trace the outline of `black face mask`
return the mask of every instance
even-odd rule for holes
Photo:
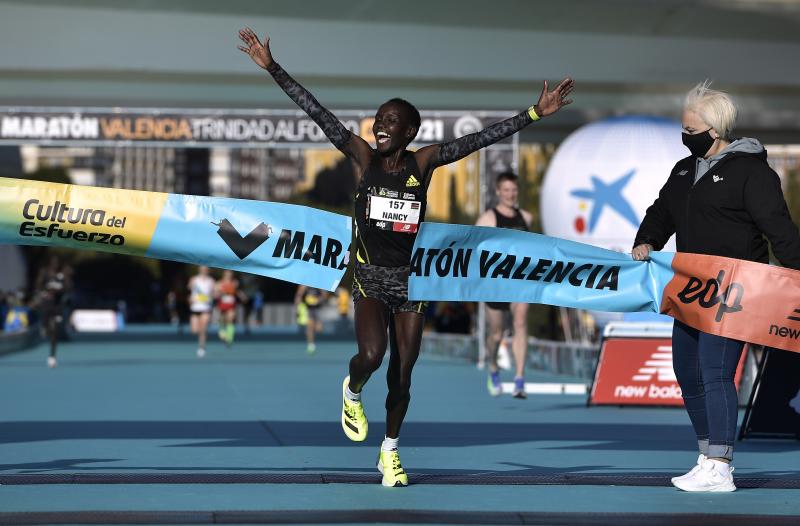
[[[693,156],[698,157],[704,157],[711,147],[715,140],[710,133],[711,128],[708,130],[695,134],[682,133],[682,142],[690,151]]]

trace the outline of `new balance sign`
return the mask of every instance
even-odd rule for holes
[[[672,346],[670,338],[650,338],[646,337],[628,338],[609,337],[604,339],[589,400],[590,404],[623,405],[658,405],[679,406],[683,405],[681,389],[677,382],[672,365]],[[735,378],[737,389],[740,382],[745,353],[743,353]]]

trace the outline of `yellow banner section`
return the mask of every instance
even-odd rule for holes
[[[0,229],[6,242],[13,237],[18,244],[37,244],[107,251],[137,255],[144,255],[148,248],[168,195],[161,193],[71,185],[5,178],[0,178]]]

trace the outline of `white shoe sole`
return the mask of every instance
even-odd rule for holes
[[[677,482],[683,481],[688,479],[692,477],[696,471],[694,469],[689,472],[683,475],[671,478],[671,482],[673,485]]]
[[[697,464],[691,468],[688,472],[682,475],[671,478],[671,483],[674,485],[676,482],[689,479],[690,478],[701,469],[701,462],[707,458],[702,454],[698,459]]]
[[[686,492],[731,492],[736,491],[737,488],[733,482],[724,483],[716,486],[704,487],[700,488],[685,484],[686,480],[680,480],[673,482],[674,487]]]

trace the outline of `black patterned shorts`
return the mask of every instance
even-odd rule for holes
[[[386,267],[357,263],[355,267],[352,294],[354,303],[363,298],[373,298],[379,300],[388,306],[393,313],[404,312],[412,312],[423,313],[428,302],[413,302],[408,300],[408,282],[410,271],[410,266],[396,267]]]

